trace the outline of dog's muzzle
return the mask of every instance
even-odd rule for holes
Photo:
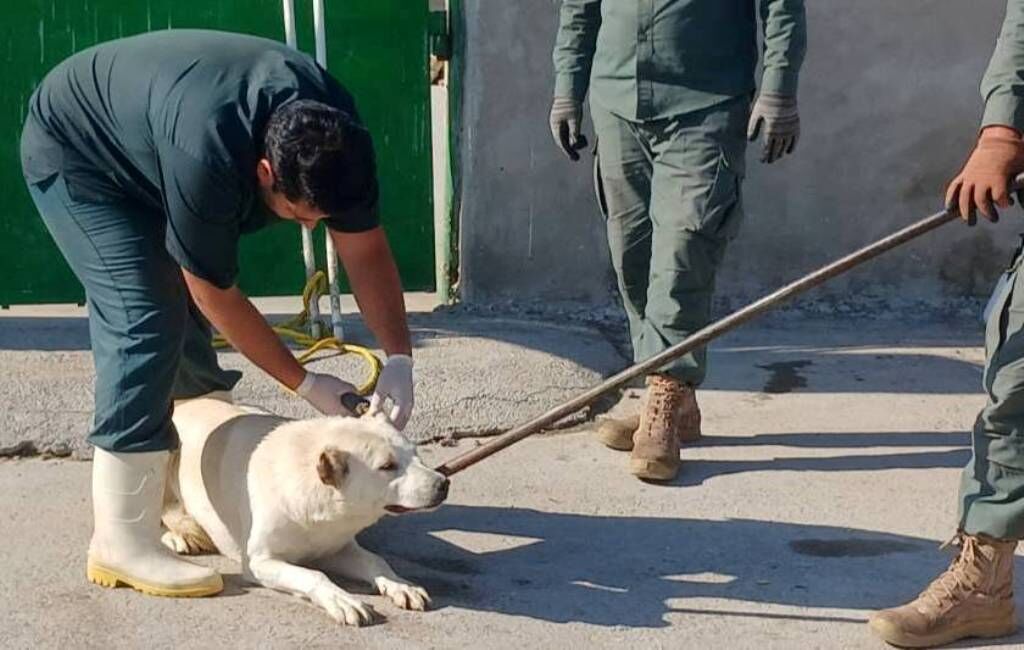
[[[437,482],[434,493],[429,503],[419,507],[409,507],[395,504],[385,506],[386,511],[393,514],[400,514],[425,510],[430,510],[439,507],[446,499],[449,492],[450,482],[448,478],[444,478]]]

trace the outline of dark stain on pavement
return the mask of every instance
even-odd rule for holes
[[[842,557],[873,557],[897,553],[912,552],[920,550],[918,546],[910,543],[894,540],[867,539],[861,538],[850,538],[846,539],[804,539],[789,541],[789,547],[797,553],[810,556],[835,558]]]
[[[756,366],[761,369],[768,370],[771,374],[763,388],[763,392],[778,394],[791,392],[795,389],[807,387],[807,379],[798,371],[813,364],[810,360],[794,360],[792,361],[778,362]]]

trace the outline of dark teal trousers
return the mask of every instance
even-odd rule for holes
[[[646,360],[709,324],[715,277],[729,241],[736,235],[743,218],[741,184],[744,174],[745,132],[750,100],[745,95],[708,108],[670,118],[638,122],[626,120],[591,102],[591,112],[597,138],[597,179],[607,223],[608,242],[620,293],[628,319],[635,361]],[[706,353],[701,349],[676,360],[664,371],[682,381],[699,386],[706,374]]]
[[[969,534],[983,533],[992,537],[1004,539],[1024,539],[1024,278],[1021,274],[1022,257],[1019,249],[992,296],[986,324],[986,361],[983,383],[988,402],[976,419],[972,436],[972,457],[962,476],[960,495],[960,527]]]
[[[51,235],[86,291],[91,345],[96,371],[94,425],[88,441],[102,449],[114,452],[140,452],[173,449],[178,444],[171,420],[173,401],[233,387],[242,374],[221,369],[213,349],[210,326],[190,300],[181,272],[164,247],[166,221],[161,214],[128,201],[105,203],[83,203],[72,200],[62,176],[57,175],[28,189]]]

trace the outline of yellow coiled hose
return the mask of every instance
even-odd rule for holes
[[[305,329],[310,322],[309,305],[327,290],[327,279],[324,271],[317,271],[306,284],[302,293],[303,309],[299,314],[279,325],[271,328],[281,338],[306,349],[296,357],[300,365],[315,360],[317,354],[326,350],[332,350],[341,354],[355,354],[361,357],[369,367],[369,375],[367,380],[357,387],[358,394],[366,396],[374,390],[382,368],[382,363],[368,348],[344,342],[333,336],[318,338],[311,336]],[[213,337],[213,346],[219,349],[231,347],[229,342],[219,334]],[[330,324],[321,322],[321,327],[326,331],[331,331]]]

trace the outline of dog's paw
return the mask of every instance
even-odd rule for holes
[[[337,587],[333,589],[326,589],[316,592],[313,598],[314,602],[323,608],[337,622],[344,625],[359,626],[372,624],[377,618],[376,612],[368,605],[361,602],[343,590]]]
[[[162,535],[161,540],[166,547],[178,554],[187,555],[191,553],[188,543],[182,535],[168,531]]]
[[[423,611],[429,607],[431,600],[426,590],[421,587],[412,584],[391,580],[387,578],[378,578],[376,582],[378,589],[382,595],[389,598],[394,604],[403,609]]]
[[[216,552],[216,549],[203,533],[203,539],[196,535],[183,534],[171,531],[165,531],[161,538],[162,544],[179,555],[198,555]]]

